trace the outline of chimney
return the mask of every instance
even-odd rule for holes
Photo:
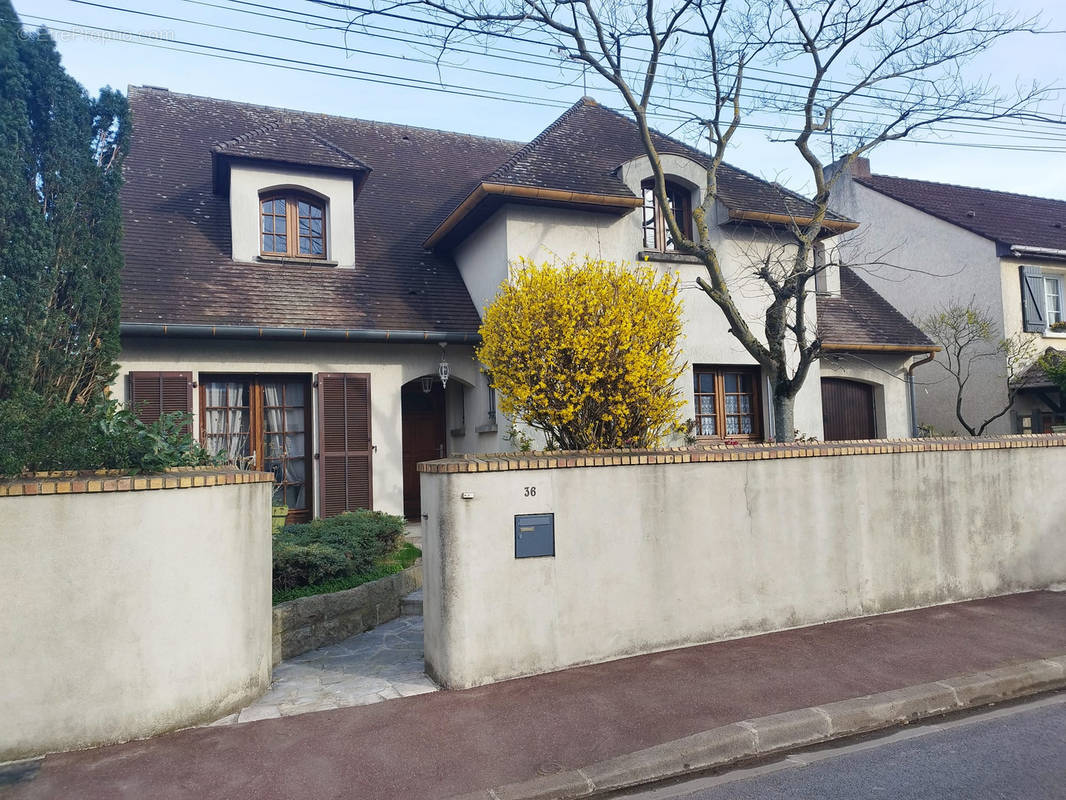
[[[849,170],[850,174],[854,177],[865,178],[871,178],[871,173],[870,162],[869,158],[863,157],[858,157],[852,161]]]

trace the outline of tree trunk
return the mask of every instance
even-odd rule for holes
[[[773,396],[774,440],[781,442],[792,442],[795,438],[794,411],[794,397],[779,395],[775,392]]]

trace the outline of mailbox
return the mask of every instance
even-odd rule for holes
[[[515,515],[515,558],[554,556],[554,513],[532,514]]]

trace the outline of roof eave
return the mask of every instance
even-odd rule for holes
[[[578,206],[598,206],[606,209],[629,210],[642,206],[643,202],[639,197],[575,192],[576,191],[487,182],[481,182],[437,227],[422,244],[427,249],[432,249],[442,242],[481,202],[490,197],[510,198],[547,203]]]
[[[234,325],[198,325],[174,323],[147,323],[121,322],[120,335],[131,337],[146,337],[285,340],[324,341],[346,341],[364,343],[396,343],[400,344],[423,343],[475,344],[480,343],[480,335],[475,332],[453,331],[433,331],[369,329],[311,328]]]
[[[926,345],[910,344],[850,343],[846,342],[822,342],[821,349],[826,352],[871,352],[908,353],[915,354],[940,352],[943,348],[930,344]]]
[[[728,209],[729,221],[758,222],[773,225],[788,225],[793,224],[801,226],[808,225],[813,221],[813,217],[800,217],[777,213],[745,210]],[[830,231],[835,234],[854,230],[859,227],[859,223],[851,220],[825,219],[822,223],[822,228]]]

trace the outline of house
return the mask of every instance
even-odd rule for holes
[[[497,418],[494,393],[474,356],[480,314],[519,256],[539,260],[585,253],[679,273],[684,287],[685,357],[692,368],[682,386],[699,435],[721,439],[760,439],[772,428],[764,376],[729,332],[720,312],[693,284],[702,267],[671,249],[647,186],[651,171],[633,122],[585,98],[528,144],[183,95],[145,86],[129,90],[133,127],[123,193],[125,235],[120,370],[116,387],[146,420],[173,409],[192,412],[196,435],[210,448],[277,474],[277,500],[288,505],[293,521],[362,506],[419,516],[418,462],[446,455],[509,450],[508,421]],[[910,429],[906,381],[909,364],[931,349],[929,341],[855,273],[832,266],[821,273],[812,317],[829,353],[796,398],[796,424],[805,435],[851,438],[907,435]],[[800,196],[731,167],[723,167],[716,233],[730,269],[739,273],[775,241],[783,223],[811,212]],[[659,136],[673,203],[691,213],[703,185],[705,156],[679,142]],[[753,319],[761,318],[762,299],[753,289],[736,297]],[[856,224],[836,214],[825,222],[826,242]]]
[[[865,280],[913,321],[956,301],[990,312],[999,338],[1017,336],[1030,339],[1034,356],[1051,348],[1066,349],[1066,317],[1062,316],[1066,273],[1066,201],[871,173],[870,160],[859,158],[837,182],[832,197],[834,206],[864,224],[859,232],[840,237],[840,250],[852,264],[869,264],[861,270]],[[1066,421],[1064,402],[1035,364],[1015,379],[1018,392],[1010,411],[989,427],[987,433],[1047,432]],[[955,415],[956,385],[941,366],[932,363],[915,369],[919,422],[944,432],[962,430]],[[1008,405],[1007,368],[1002,356],[977,362],[965,394],[965,408],[971,417],[985,419]]]

